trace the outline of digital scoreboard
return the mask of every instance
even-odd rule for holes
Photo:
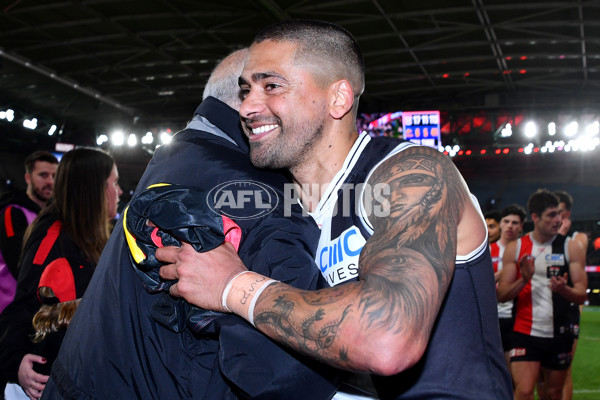
[[[441,144],[440,133],[440,111],[404,111],[402,114],[403,138],[417,144],[432,147],[438,149]]]

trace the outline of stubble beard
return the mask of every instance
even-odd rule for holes
[[[316,121],[309,121],[303,124],[293,123],[296,121],[291,121],[288,125],[292,127],[289,131],[284,127],[282,121],[278,120],[280,133],[271,143],[267,142],[250,142],[250,157],[252,164],[258,168],[279,169],[285,169],[292,172],[298,166],[304,163],[323,135],[325,122],[324,120]]]
[[[50,196],[46,197],[43,195],[44,187],[41,188],[41,190],[35,187],[32,188],[32,193],[34,197],[40,201],[45,203],[46,202],[49,200]]]

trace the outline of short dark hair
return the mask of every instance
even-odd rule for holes
[[[554,194],[559,198],[559,202],[563,202],[565,205],[565,209],[570,212],[573,203],[573,199],[571,195],[568,192],[564,191],[555,191]]]
[[[530,214],[535,214],[539,216],[549,207],[558,207],[559,203],[559,198],[553,193],[546,189],[538,189],[537,191],[530,195],[527,205]]]
[[[52,198],[47,206],[41,211],[40,216],[49,213],[57,214],[62,223],[64,230],[72,239],[80,250],[93,261],[97,262],[110,234],[109,218],[107,214],[106,181],[109,177],[115,164],[114,159],[106,152],[97,148],[82,147],[70,151],[64,154],[58,167],[56,174]],[[40,217],[31,225],[32,226],[39,221]]]
[[[36,151],[27,156],[24,163],[26,173],[31,174],[35,168],[35,163],[39,161],[43,162],[47,162],[51,164],[58,164],[58,161],[56,157],[47,151],[40,150],[42,151]]]
[[[498,210],[492,210],[485,212],[484,217],[486,219],[493,219],[497,221],[498,223],[500,220],[500,214]]]
[[[266,40],[292,42],[299,46],[297,55],[309,57],[318,60],[319,70],[335,74],[334,79],[348,79],[353,87],[355,97],[357,101],[364,89],[364,60],[359,46],[356,40],[350,32],[340,26],[324,21],[308,19],[292,19],[278,22],[260,31],[255,37],[253,43],[259,43]],[[328,63],[332,68],[324,68]]]
[[[516,204],[511,204],[503,209],[500,213],[500,220],[509,215],[517,215],[520,219],[522,224],[525,220],[526,216],[526,212],[524,208]]]

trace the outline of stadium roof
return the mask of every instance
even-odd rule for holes
[[[600,1],[478,0],[430,0],[416,1],[394,0],[87,0],[2,0],[0,18],[0,109],[15,107],[42,114],[78,131],[102,129],[118,121],[125,125],[146,127],[171,123],[179,129],[187,121],[200,100],[205,81],[218,60],[233,50],[247,45],[258,30],[276,21],[291,18],[317,18],[337,23],[352,32],[360,43],[366,62],[366,90],[361,100],[360,112],[386,112],[398,110],[439,109],[445,112],[507,109],[569,112],[597,108],[600,97]]]

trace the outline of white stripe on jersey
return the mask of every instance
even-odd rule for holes
[[[316,221],[319,226],[322,226],[323,218],[331,214],[327,211],[330,211],[334,207],[337,201],[337,194],[340,187],[345,181],[347,177],[351,172],[367,144],[370,142],[371,138],[368,134],[361,134],[353,145],[342,166],[327,187],[315,209],[313,212],[309,212],[309,215]]]

